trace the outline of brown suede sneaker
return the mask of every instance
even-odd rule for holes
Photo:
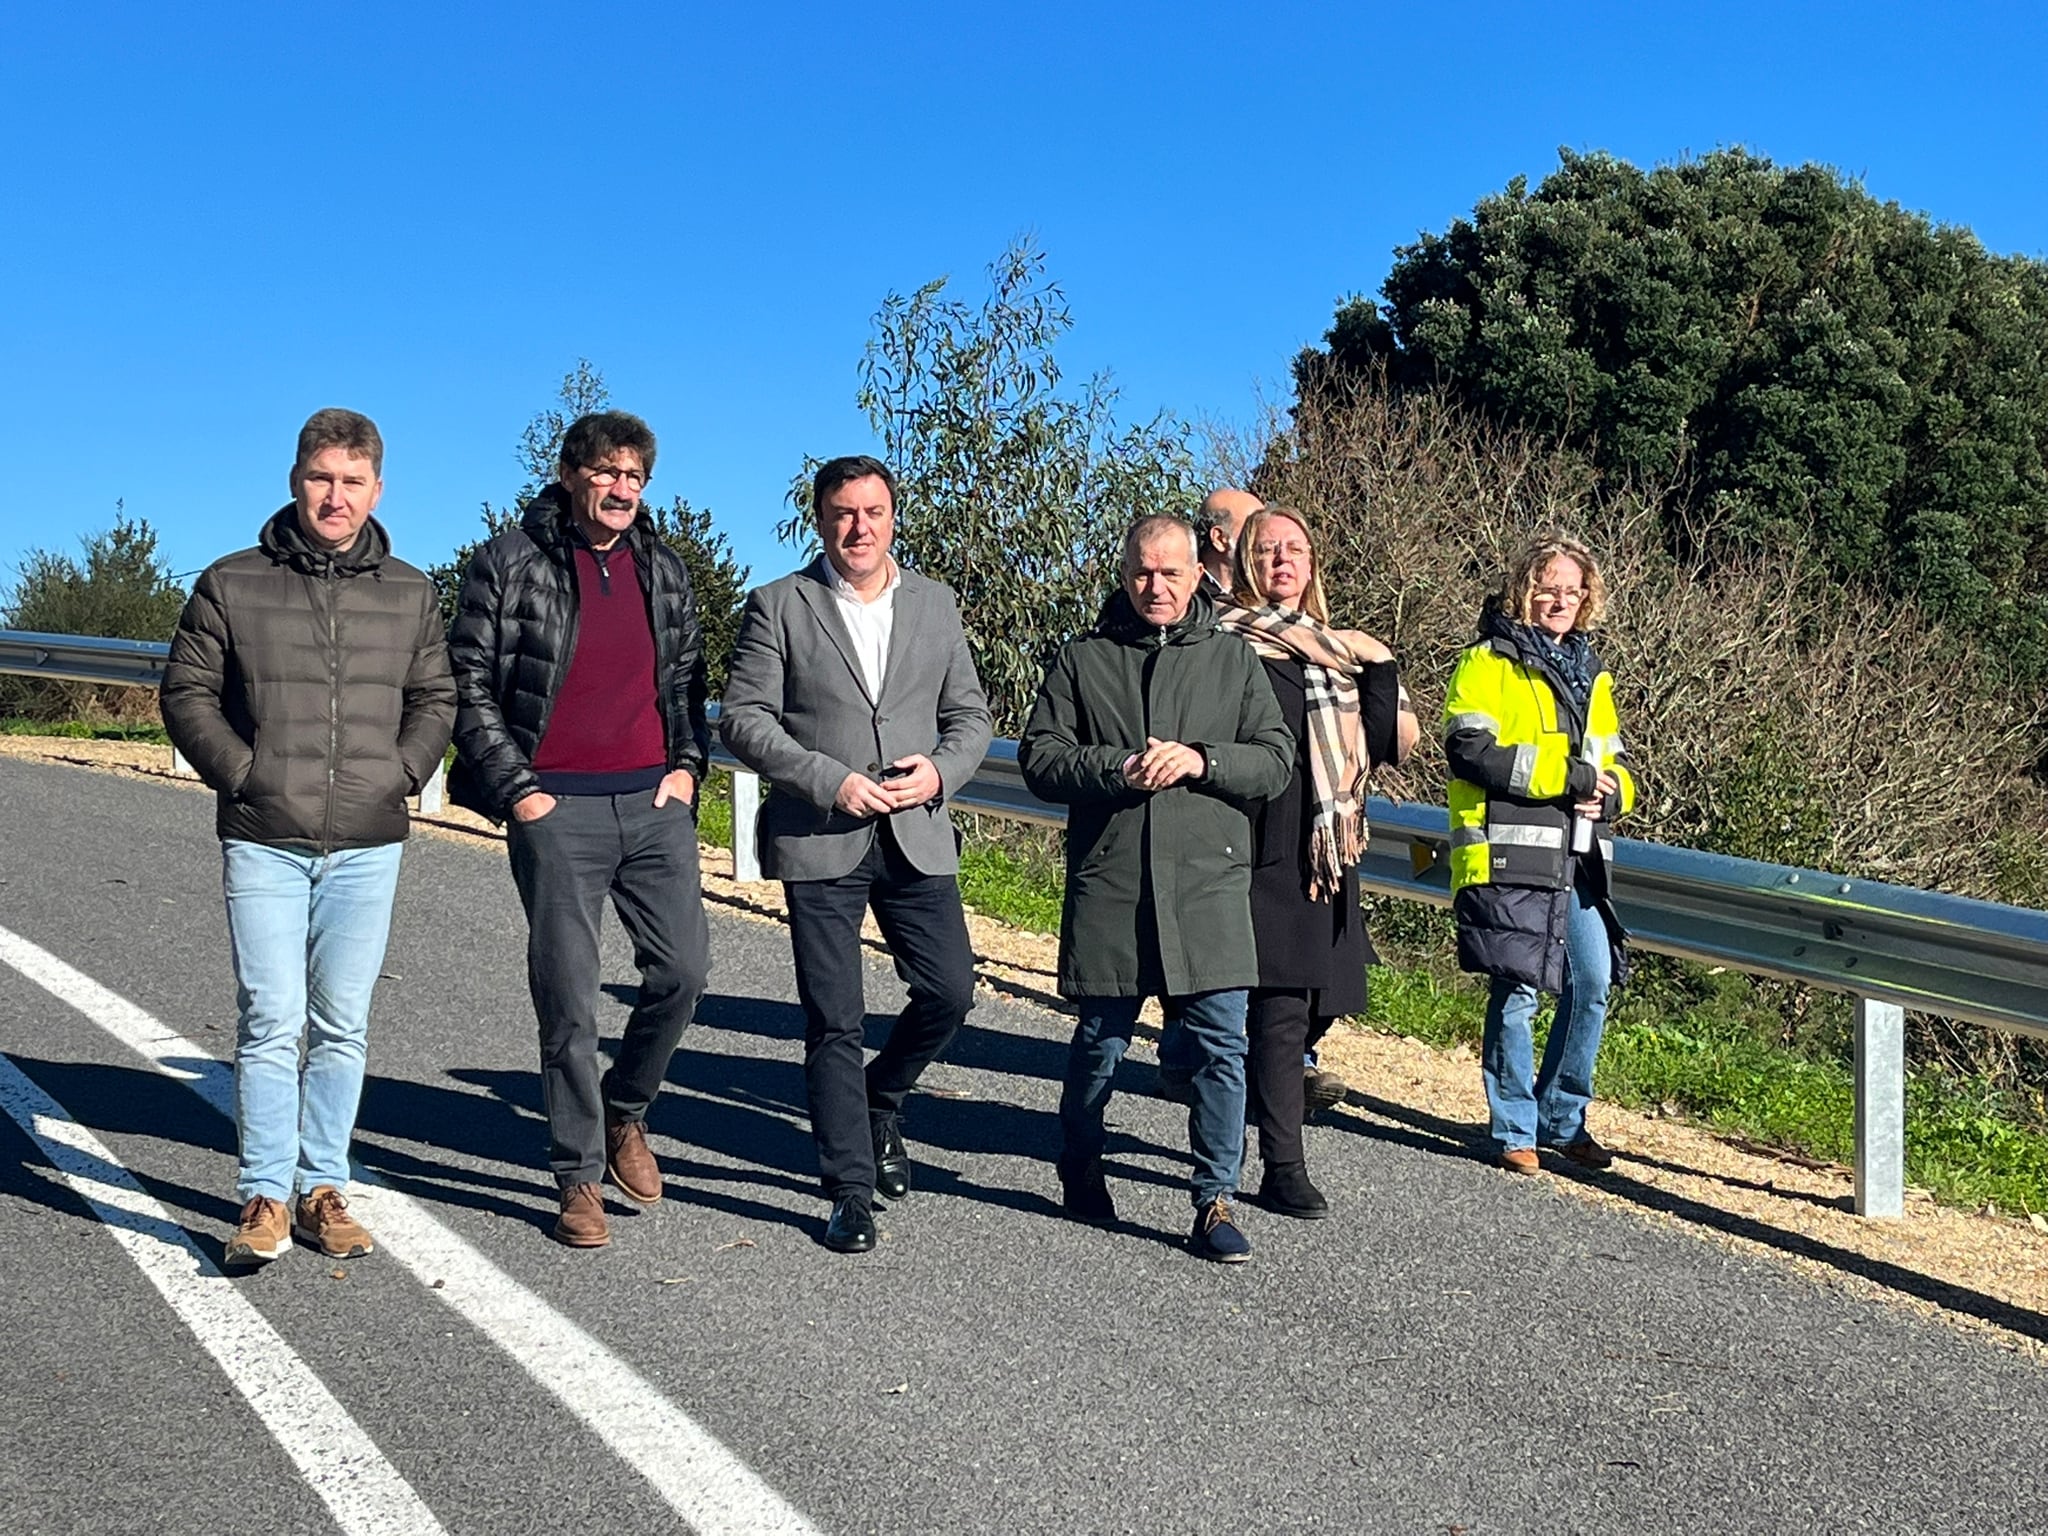
[[[606,1128],[608,1170],[614,1183],[629,1200],[641,1206],[650,1206],[662,1199],[663,1185],[658,1164],[646,1142],[643,1123],[636,1121],[613,1121],[608,1118]]]
[[[373,1240],[365,1228],[348,1213],[345,1199],[335,1187],[321,1184],[298,1201],[293,1233],[299,1240],[317,1248],[327,1257],[350,1258],[367,1255],[374,1250]]]
[[[553,1229],[555,1239],[567,1246],[578,1248],[595,1248],[608,1245],[611,1239],[600,1184],[588,1182],[569,1186],[561,1192],[561,1213]]]
[[[251,1198],[241,1210],[236,1231],[224,1247],[223,1262],[229,1265],[253,1265],[274,1261],[288,1244],[290,1223],[285,1203],[257,1195]]]
[[[1540,1160],[1534,1148],[1518,1147],[1501,1152],[1496,1160],[1498,1166],[1510,1172],[1525,1175],[1533,1175],[1540,1171]]]

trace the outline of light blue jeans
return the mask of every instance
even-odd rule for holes
[[[403,845],[399,843],[318,855],[232,839],[223,843],[223,878],[238,1002],[235,1072],[239,1153],[238,1200],[262,1196],[283,1201],[324,1184],[346,1192],[349,1181],[348,1153],[365,1073],[367,1031],[373,988],[381,970]]]
[[[1566,969],[1541,1063],[1532,1086],[1533,1020],[1538,1004],[1537,989],[1497,978],[1493,981],[1482,1040],[1482,1076],[1490,1110],[1492,1134],[1501,1152],[1537,1144],[1562,1146],[1586,1137],[1585,1111],[1592,1098],[1594,1067],[1606,1016],[1613,961],[1610,937],[1601,913],[1576,882],[1567,896],[1565,933]]]
[[[1236,1193],[1244,1149],[1247,992],[1227,990],[1164,999],[1167,1015],[1178,1017],[1180,1046],[1191,1068],[1194,1097],[1189,1116],[1189,1138],[1194,1164],[1191,1193],[1196,1210]],[[1142,999],[1135,997],[1077,999],[1078,1021],[1069,1052],[1060,1107],[1064,1162],[1078,1163],[1100,1158],[1106,1139],[1104,1116],[1117,1066],[1129,1046]]]

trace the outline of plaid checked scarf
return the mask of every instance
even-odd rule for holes
[[[1312,791],[1308,894],[1315,901],[1340,890],[1343,872],[1362,860],[1367,836],[1364,796],[1367,768],[1362,745],[1361,704],[1357,676],[1364,663],[1328,626],[1301,611],[1270,604],[1253,609],[1220,602],[1217,623],[1242,637],[1260,657],[1299,662],[1305,679],[1307,749]]]

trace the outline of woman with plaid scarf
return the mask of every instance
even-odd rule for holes
[[[1339,1016],[1365,1009],[1367,968],[1375,957],[1364,927],[1356,869],[1366,847],[1365,786],[1372,766],[1404,760],[1419,732],[1390,649],[1370,635],[1331,625],[1308,524],[1298,510],[1275,506],[1251,514],[1241,530],[1236,552],[1234,604],[1219,608],[1219,624],[1244,638],[1260,657],[1298,747],[1295,773],[1286,790],[1255,811],[1251,903],[1261,974],[1248,1008],[1251,1066],[1248,1100],[1258,1132],[1263,1173],[1257,1199],[1275,1213],[1308,1219],[1327,1216],[1329,1204],[1307,1176],[1304,1142],[1304,1055]]]

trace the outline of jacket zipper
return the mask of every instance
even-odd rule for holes
[[[340,673],[338,633],[338,576],[335,562],[329,557],[325,578],[329,626],[330,705],[329,712],[329,744],[326,763],[327,781],[325,819],[321,851],[326,854],[333,852],[333,833],[338,753],[338,724]]]

